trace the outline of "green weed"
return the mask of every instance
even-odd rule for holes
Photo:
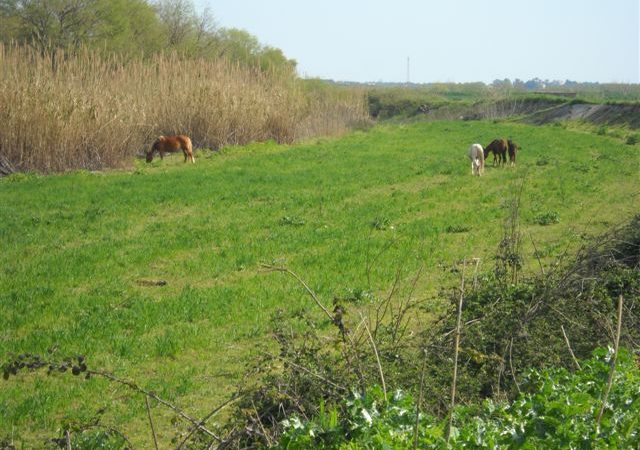
[[[544,226],[554,224],[560,223],[560,216],[558,212],[554,211],[550,211],[537,215],[534,219],[534,223]]]
[[[454,427],[449,441],[445,440],[447,421],[422,412],[416,421],[416,401],[407,393],[398,390],[387,402],[383,396],[381,387],[374,387],[364,394],[355,393],[345,400],[343,405],[333,406],[329,411],[321,404],[317,414],[309,419],[304,420],[294,416],[284,421],[285,433],[278,448],[289,449],[324,448],[415,448],[414,443],[419,448],[552,448],[591,447],[594,441],[606,443],[604,447],[619,448],[637,448],[640,442],[635,429],[640,416],[640,405],[636,393],[640,386],[640,374],[629,352],[623,349],[614,388],[601,431],[596,435],[595,412],[599,407],[609,368],[607,351],[599,348],[592,358],[583,362],[584,368],[573,373],[563,369],[532,370],[523,381],[522,392],[513,402],[487,401],[482,404],[456,408],[454,412]]]

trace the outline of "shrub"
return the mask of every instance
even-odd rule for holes
[[[625,318],[621,342],[632,348],[640,339],[640,320],[637,302],[640,297],[640,216],[636,216],[626,225],[617,227],[607,234],[594,238],[576,255],[574,260],[543,276],[522,279],[515,283],[504,283],[504,276],[486,275],[481,277],[477,289],[466,293],[462,322],[474,324],[464,328],[461,347],[464,363],[459,369],[459,394],[462,401],[476,401],[489,397],[513,397],[518,391],[517,383],[528,368],[553,366],[571,368],[573,364],[562,332],[563,326],[577,358],[587,358],[595,347],[608,345],[612,341],[610,329],[615,329],[617,299],[622,295],[625,300]],[[451,330],[455,328],[454,305],[456,293],[454,293],[449,312],[433,331],[434,339],[427,338],[430,372],[430,388],[446,396],[450,367],[450,355],[441,351],[443,347],[450,345]]]
[[[441,292],[441,296],[449,295],[451,303],[439,318],[431,318],[427,329],[416,333],[415,324],[408,326],[421,304],[395,297],[402,289],[395,285],[390,296],[369,304],[361,317],[345,299],[336,296],[330,322],[338,329],[334,335],[323,331],[323,322],[298,311],[287,317],[283,313],[274,318],[274,334],[278,347],[276,358],[266,355],[255,363],[255,373],[259,375],[244,400],[239,402],[230,429],[239,430],[233,440],[239,447],[278,442],[284,433],[283,445],[293,448],[315,446],[319,448],[406,447],[413,443],[411,397],[419,399],[419,391],[426,392],[419,409],[426,412],[419,431],[420,448],[444,448],[442,417],[448,412],[452,375],[453,339],[460,288]],[[575,367],[564,334],[577,358],[586,360],[597,346],[606,346],[611,343],[610,330],[615,328],[617,299],[621,294],[625,299],[625,315],[621,343],[632,348],[640,339],[639,303],[640,297],[640,215],[627,224],[593,240],[572,261],[543,276],[526,278],[511,276],[520,269],[517,217],[512,217],[496,260],[497,271],[479,275],[475,288],[465,290],[456,396],[458,403],[473,406],[456,409],[456,427],[451,438],[456,442],[483,442],[516,443],[523,439],[544,447],[544,429],[552,430],[565,419],[537,423],[529,411],[545,399],[534,396],[538,389],[546,390]],[[526,417],[534,425],[522,435],[506,432]],[[558,390],[556,398],[547,393],[551,413],[565,391]],[[381,381],[379,369],[385,373],[386,393],[373,386]],[[543,374],[544,385],[535,385],[537,378],[530,376],[531,369]],[[394,395],[389,385],[405,393]],[[493,406],[480,406],[488,398]],[[509,414],[514,419],[495,420]],[[601,364],[593,369],[606,372]],[[554,367],[547,373],[543,368]]]

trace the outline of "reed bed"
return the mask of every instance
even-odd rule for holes
[[[102,55],[85,49],[69,56],[58,52],[54,71],[51,55],[16,45],[0,45],[0,172],[22,171],[55,172],[79,169],[95,170],[128,166],[159,134],[189,134],[197,147],[216,149],[226,146],[273,139],[281,144],[320,135],[332,135],[342,133],[354,124],[365,123],[368,117],[364,94],[355,92],[305,88],[304,81],[289,74],[262,71],[232,63],[226,60],[201,60],[185,59],[175,54],[165,54],[145,59]]]

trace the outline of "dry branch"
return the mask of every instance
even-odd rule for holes
[[[363,320],[363,323],[376,358],[377,365],[380,377],[384,395],[385,402],[388,402],[386,386],[384,375],[378,351],[372,335],[366,323],[365,319],[361,316]]]
[[[465,279],[466,259],[463,263],[463,267],[461,276],[461,280],[459,300],[457,310],[457,320],[454,349],[454,360],[453,377],[451,386],[451,390],[449,414],[449,419],[447,428],[446,439],[447,443],[449,442],[453,423],[453,411],[455,404],[456,385],[457,381],[458,363],[459,348],[461,331],[462,308],[464,297],[464,287]]]
[[[329,311],[320,301],[313,290],[295,273],[289,269],[285,267],[280,267],[266,264],[262,264],[262,267],[268,270],[273,271],[283,272],[288,274],[297,280],[302,285],[312,298],[315,302],[323,311],[332,322],[334,318]]]
[[[581,370],[581,367],[571,347],[570,342],[568,338],[563,325],[561,325],[561,329],[568,349],[573,360],[578,370]]]
[[[265,355],[271,358],[275,359],[279,359],[288,364],[324,382],[341,391],[345,392],[349,392],[349,390],[343,386],[341,386],[322,376],[294,362],[279,355],[273,355],[266,352],[261,352]]]
[[[424,380],[426,365],[426,348],[423,352],[423,358],[421,370],[419,392],[418,400],[416,404],[416,419],[414,429],[414,450],[417,450],[418,444],[420,410],[423,399],[424,389]]]
[[[614,352],[611,358],[610,369],[607,384],[602,398],[602,402],[597,416],[596,425],[596,435],[599,435],[601,421],[612,386],[613,382],[618,354],[622,323],[623,301],[623,296],[620,294],[618,303],[617,322],[617,330],[614,343]]]
[[[157,439],[157,437],[152,417],[149,403],[148,396],[145,396],[145,403],[148,417],[154,443],[154,446],[155,450],[159,450]]]
[[[209,430],[192,417],[187,414],[180,408],[159,397],[153,392],[147,390],[139,386],[133,382],[121,379],[107,372],[92,370],[88,370],[87,373],[93,376],[101,376],[117,383],[128,387],[135,391],[141,393],[150,398],[152,398],[175,412],[182,418],[186,420],[206,434],[220,442],[221,440],[216,434]]]

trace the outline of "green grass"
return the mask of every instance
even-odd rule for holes
[[[483,122],[443,122],[403,126],[382,126],[337,140],[320,140],[290,147],[267,143],[197,155],[196,165],[183,164],[179,155],[147,165],[138,161],[134,172],[72,173],[56,176],[16,175],[0,180],[0,358],[23,352],[44,353],[55,344],[60,355],[85,354],[90,368],[101,368],[135,381],[186,408],[194,416],[203,415],[228,395],[242,375],[247,360],[258,344],[268,341],[269,322],[273,312],[315,308],[299,285],[286,275],[261,271],[261,262],[285,265],[303,277],[325,302],[352,292],[383,293],[390,288],[399,267],[408,278],[424,263],[427,279],[417,295],[428,297],[455,278],[446,268],[461,258],[481,257],[483,270],[490,270],[512,194],[524,180],[521,213],[525,270],[539,271],[534,253],[549,265],[568,248],[576,248],[585,234],[596,234],[638,211],[639,150],[616,139],[551,127]],[[0,438],[9,436],[30,446],[55,433],[62,420],[86,420],[102,407],[107,407],[103,422],[124,428],[141,448],[149,445],[144,402],[138,395],[99,379],[85,381],[72,377],[35,374],[14,377],[0,384]],[[517,168],[487,168],[484,178],[472,177],[466,151],[471,142],[486,144],[498,136],[511,137],[521,145]],[[159,438],[166,443],[174,432],[163,409],[153,408],[161,429]],[[552,213],[559,219],[542,226],[539,219]],[[166,286],[152,286],[143,280],[166,280]]]

